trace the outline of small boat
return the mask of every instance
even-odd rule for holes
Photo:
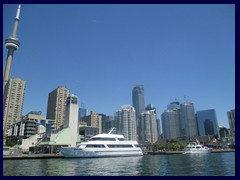
[[[99,134],[97,135],[92,137],[89,141],[80,143],[77,147],[63,147],[59,148],[59,150],[63,155],[65,157],[108,157],[133,156],[140,156],[144,155],[137,141],[129,141],[125,140],[123,135],[117,134],[111,134],[114,129],[113,127],[108,134]]]
[[[189,143],[183,150],[183,154],[187,154],[198,153],[208,153],[212,152],[212,148],[210,148],[206,146],[201,145],[197,139],[195,140],[197,141],[193,143]]]

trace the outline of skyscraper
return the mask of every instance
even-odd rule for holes
[[[197,122],[196,119],[193,103],[187,102],[180,104],[180,125],[181,131],[180,133],[182,137],[191,138],[198,136]]]
[[[231,136],[235,136],[235,109],[228,111],[227,113],[229,125],[231,134]]]
[[[176,139],[180,138],[180,102],[176,101],[174,101],[167,105],[167,110],[164,111],[161,116],[162,123],[162,127],[163,137],[165,139]]]
[[[165,139],[171,140],[174,139],[178,139],[180,136],[180,124],[179,119],[180,121],[179,114],[179,109],[168,109],[164,111],[161,116],[162,121],[162,125],[163,137]]]
[[[167,106],[167,110],[164,110],[166,111],[162,113],[162,125],[163,137],[169,139],[183,138],[184,139],[189,138],[193,138],[197,136],[198,136],[198,132],[196,119],[194,110],[193,103],[187,102],[181,104],[177,101],[174,101]]]
[[[134,87],[132,91],[132,100],[133,106],[135,109],[136,113],[136,117],[137,117],[142,113],[145,111],[145,106],[144,91],[144,86],[142,85],[138,85]]]
[[[11,65],[13,58],[14,51],[15,51],[19,48],[20,44],[17,37],[17,29],[19,20],[20,10],[21,6],[19,4],[17,11],[14,23],[13,31],[11,36],[7,39],[5,41],[5,46],[8,50],[8,53],[6,61],[4,73],[3,80],[3,95],[5,95],[6,86],[8,81],[9,81],[10,77]]]
[[[155,143],[158,139],[157,122],[156,115],[156,111],[155,109],[151,109],[142,113],[139,117],[139,132],[138,137],[139,135],[139,140],[143,142],[146,141],[150,142],[151,143]]]
[[[6,131],[10,125],[19,121],[21,121],[21,120],[23,105],[25,90],[25,86],[26,82],[23,80],[17,77],[9,79],[6,85],[5,94],[3,101],[4,101],[4,105],[3,122],[3,129],[5,135]]]
[[[65,119],[66,103],[67,98],[69,95],[69,90],[66,88],[62,86],[60,86],[48,94],[48,99],[47,114],[46,118],[49,119],[55,120],[56,124],[55,125],[55,129],[58,129],[63,127]]]
[[[116,111],[115,115],[115,119],[116,123],[117,133],[122,134],[123,134],[126,139],[129,140],[137,140],[136,122],[136,113],[134,107],[131,106],[127,104],[127,105],[122,106],[120,110]]]
[[[219,133],[218,124],[216,115],[216,111],[214,109],[211,109],[207,110],[197,111],[196,115],[197,119],[199,135],[201,136],[210,135],[218,135]]]

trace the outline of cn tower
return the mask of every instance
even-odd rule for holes
[[[5,41],[5,46],[8,50],[8,53],[6,61],[4,73],[3,78],[3,93],[4,95],[6,85],[10,77],[11,64],[12,62],[14,51],[15,51],[19,48],[20,44],[17,37],[17,31],[19,19],[20,11],[21,6],[19,4],[18,7],[14,23],[13,31],[11,36],[7,39]]]

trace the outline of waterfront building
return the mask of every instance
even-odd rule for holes
[[[134,107],[133,107],[128,104],[121,106],[121,109],[115,112],[115,116],[114,118],[116,122],[117,133],[120,134],[124,135],[125,139],[128,140],[137,140],[138,136],[137,138],[136,121],[136,113]]]
[[[220,139],[222,139],[228,137],[229,137],[229,132],[227,128],[222,126],[219,126],[219,131]]]
[[[231,135],[231,136],[235,136],[235,109],[228,111],[227,114],[229,124]]]
[[[46,118],[55,120],[55,129],[62,129],[63,125],[64,125],[66,110],[66,102],[67,98],[69,95],[69,90],[66,88],[62,86],[60,86],[48,94],[48,98],[47,113],[47,114]]]
[[[164,111],[161,116],[162,126],[163,138],[166,139],[171,140],[175,140],[179,138],[181,136],[180,131],[180,114],[179,109],[168,109]]]
[[[180,102],[179,102],[175,100],[176,101],[174,101],[167,105],[167,110],[164,111],[161,116],[162,126],[162,130],[164,140],[165,139],[176,139],[180,138],[181,134],[180,133]]]
[[[79,107],[78,104],[78,98],[76,95],[72,94],[68,96],[66,102],[66,112],[64,124],[63,129],[56,131],[51,133],[50,141],[37,143],[36,145],[43,147],[50,147],[51,149],[50,153],[52,152],[56,152],[58,146],[59,147],[65,146],[72,147],[76,147],[77,143],[81,142],[80,141],[79,129],[78,114]]]
[[[136,117],[137,117],[142,113],[145,111],[145,106],[144,91],[144,86],[142,85],[138,85],[134,87],[132,91],[132,100],[133,106],[135,109],[136,113]]]
[[[30,138],[31,137],[35,135],[39,132],[39,128],[40,126],[44,127],[44,136],[46,136],[50,138],[51,130],[52,130],[54,121],[52,120],[48,120],[43,118],[45,117],[41,114],[41,111],[32,111],[30,112],[24,116],[23,116],[21,121],[13,124],[8,128],[7,132],[7,136],[6,141],[10,141],[9,140],[17,142],[18,140],[21,141],[24,139]]]
[[[87,124],[87,126],[97,127],[99,130],[100,135],[102,132],[102,116],[93,111],[92,110],[89,116],[86,116],[82,118],[82,122],[86,122]]]
[[[21,121],[22,113],[24,98],[26,82],[23,80],[17,77],[13,77],[15,78],[10,78],[7,83],[5,89],[5,94],[3,99],[3,103],[4,107],[3,108],[3,130],[5,136],[6,132],[6,131],[11,125],[16,123],[17,122]]]
[[[157,127],[158,139],[161,139],[161,132],[162,134],[161,127],[161,122],[159,118],[158,117],[156,123],[157,121]]]
[[[71,131],[72,142],[71,145],[73,147],[75,147],[77,142],[79,141],[79,131],[78,114],[78,109],[79,111],[78,102],[78,98],[77,96],[72,94],[67,98],[66,107],[66,115],[64,124],[64,128],[69,128]]]
[[[185,103],[180,104],[180,131],[181,137],[186,138],[193,138],[197,136],[198,136],[198,131],[196,118],[194,108],[193,103],[187,102],[183,102]]]
[[[196,115],[197,119],[198,128],[199,134],[199,136],[210,135],[219,135],[218,123],[217,119],[216,112],[214,109],[211,109],[207,110],[197,111]]]
[[[38,130],[38,126],[40,125],[44,126],[46,130],[45,132],[50,136],[51,132],[51,131],[53,128],[54,120],[52,120],[44,119],[44,117],[41,113],[41,111],[34,111],[30,112],[24,116],[23,116],[21,121],[11,125],[8,129],[7,134],[7,136],[11,137],[12,136],[19,137],[25,139],[30,137],[31,136],[36,134]]]
[[[85,141],[90,139],[92,137],[98,134],[99,134],[99,128],[97,127],[87,126],[87,125],[85,126],[80,126],[79,131],[81,139],[81,141]]]
[[[85,108],[79,108],[79,113],[78,118],[79,116],[79,122],[81,122],[81,119],[84,117],[89,115],[88,110]]]
[[[140,114],[139,119],[139,129],[138,140],[142,142],[144,142],[146,141],[151,143],[152,144],[156,142],[157,142],[158,138],[157,128],[156,111],[155,109],[150,109],[152,110],[148,110]]]
[[[108,116],[104,114],[99,114],[102,118],[102,133],[110,133],[108,132],[112,129],[111,128],[115,127],[115,123],[113,122],[115,122],[113,118],[113,116]]]

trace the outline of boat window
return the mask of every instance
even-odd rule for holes
[[[105,148],[105,146],[103,145],[93,144],[89,144],[85,147],[88,148]]]
[[[130,144],[125,144],[119,145],[115,144],[117,145],[114,144],[110,145],[112,144],[108,145],[106,145],[110,148],[130,148],[134,147]]]
[[[139,144],[134,144],[135,147],[140,147]]]
[[[116,138],[120,141],[124,141],[124,138]]]
[[[91,139],[93,141],[116,141],[116,139],[114,138],[108,138],[100,137],[96,137]]]

